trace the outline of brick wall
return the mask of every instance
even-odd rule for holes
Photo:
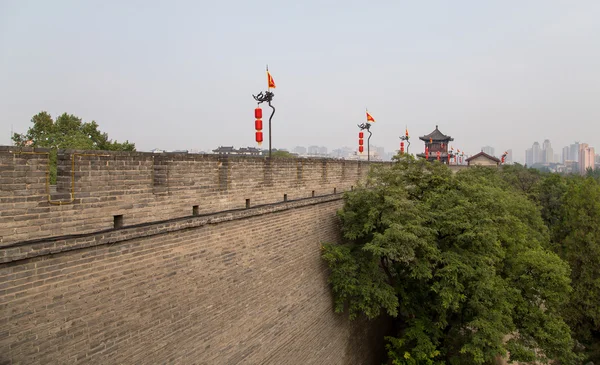
[[[61,151],[56,188],[47,185],[48,150],[0,147],[0,364],[97,363],[150,364],[161,363],[228,364],[378,364],[384,328],[378,323],[348,322],[345,317],[333,314],[330,290],[326,282],[327,270],[320,257],[320,243],[340,240],[335,211],[342,206],[341,194],[366,175],[369,165],[359,162],[300,159],[273,160],[205,155],[130,153],[91,151]],[[114,229],[114,215],[123,215],[123,228]]]
[[[320,243],[340,240],[335,212],[343,205],[340,195],[330,195],[230,212],[186,218],[73,237],[25,243],[0,250],[0,363],[47,364],[89,363],[94,364],[298,364],[380,364],[383,327],[378,323],[350,322],[343,316],[333,314],[330,290],[326,282],[327,269],[320,257]],[[342,166],[332,170],[309,161],[311,169],[301,170],[313,179],[324,179],[319,191],[325,193],[345,170]],[[285,170],[273,175],[273,180],[291,184],[298,170],[297,161],[291,160]],[[171,169],[169,178],[179,175],[184,182],[194,169],[202,171],[201,163],[209,165],[211,160],[189,162],[190,168]],[[237,188],[266,183],[261,176],[250,172],[254,180]],[[289,187],[288,194],[307,195],[302,189]],[[251,196],[262,202],[268,201],[269,194]],[[231,175],[243,174],[242,169],[231,167]],[[90,191],[82,183],[77,192]],[[169,189],[169,194],[180,194],[184,206],[183,194]],[[324,171],[335,171],[324,178],[320,173]],[[284,191],[266,188],[274,195]],[[206,184],[218,175],[206,176]],[[238,204],[225,200],[214,204]]]
[[[198,215],[232,209],[245,208],[247,198],[251,206],[281,202],[286,195],[288,200],[317,196],[346,191],[368,172],[366,162],[311,159],[275,159],[270,162],[263,158],[182,154],[164,154],[65,150],[59,152],[56,191],[47,191],[46,176],[48,165],[47,149],[0,147],[0,247],[26,241],[58,236],[89,233],[113,228],[115,215],[122,215],[125,226],[189,216],[196,205]]]

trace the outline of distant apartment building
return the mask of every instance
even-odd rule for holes
[[[539,143],[535,141],[532,147],[532,151],[533,163],[531,164],[538,164],[543,162],[542,151]]]
[[[494,147],[489,146],[485,146],[481,148],[481,151],[485,153],[490,156],[495,156],[495,151]]]
[[[588,143],[580,143],[579,146],[579,157],[578,161],[579,167],[579,172],[581,175],[585,175],[588,168],[594,169],[595,161],[595,152],[593,147],[589,147]]]
[[[575,142],[575,143],[570,145],[569,159],[573,161],[578,162],[579,160],[579,142]]]
[[[306,147],[300,146],[296,146],[293,150],[293,152],[299,155],[304,155],[308,152],[307,151]]]
[[[310,155],[318,155],[319,153],[319,146],[316,146],[312,145],[314,146],[309,146],[308,149],[307,153]]]
[[[567,161],[572,160],[570,156],[570,147],[568,146],[564,146],[562,150],[562,161],[560,162],[564,163]]]
[[[554,161],[554,155],[553,150],[550,142],[547,138],[543,143],[542,148],[542,160],[541,162],[546,164],[553,163]]]
[[[540,145],[538,142],[534,142],[532,146],[532,148],[526,150],[526,162],[527,166],[531,167],[533,165],[543,163],[543,155],[541,147],[540,149]]]

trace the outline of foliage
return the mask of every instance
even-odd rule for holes
[[[510,360],[547,362],[552,359],[567,364],[577,362],[570,330],[561,316],[570,292],[569,266],[550,250],[550,236],[535,199],[540,188],[541,174],[519,167],[501,173],[490,168],[472,168],[453,175],[447,167],[437,162],[432,163],[401,155],[391,167],[378,167],[370,175],[365,185],[345,195],[345,204],[338,214],[341,220],[344,245],[328,244],[323,246],[323,257],[331,269],[330,281],[333,290],[336,312],[347,311],[352,319],[361,314],[373,319],[385,312],[396,323],[397,333],[388,339],[388,354],[393,364],[486,364],[510,351]]]
[[[98,124],[94,121],[83,123],[81,119],[75,116],[64,113],[53,120],[48,112],[42,111],[31,118],[32,125],[25,134],[13,134],[12,139],[16,146],[27,146],[51,148],[50,159],[50,177],[51,183],[56,183],[57,155],[57,149],[99,150],[120,151],[135,151],[135,144],[126,141],[122,143],[110,140],[107,134],[101,132],[98,128]]]
[[[273,159],[274,158],[292,158],[297,157],[291,153],[287,151],[281,150],[273,150],[271,155]],[[268,156],[268,149],[265,154],[263,151],[263,154],[264,156]]]
[[[553,176],[546,178],[547,183],[555,193],[552,201],[542,201],[542,210],[553,211],[547,221],[553,232],[552,248],[571,266],[571,277],[573,284],[573,291],[564,310],[564,315],[572,330],[575,338],[579,341],[588,360],[596,363],[600,363],[600,183],[592,175],[585,178],[572,176],[568,178]]]

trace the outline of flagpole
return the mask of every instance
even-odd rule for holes
[[[270,90],[270,85],[272,80],[268,71],[268,63],[266,66],[268,86],[268,91],[264,92],[265,93],[261,92],[256,95],[252,95],[255,100],[257,101],[259,105],[264,102],[267,102],[269,106],[272,110],[272,112],[269,118],[269,161],[272,157],[272,119],[275,113],[275,107],[271,104],[274,94]],[[275,88],[274,81],[273,83]]]
[[[369,128],[366,130],[370,133],[369,134],[367,145],[367,159],[369,163],[370,161],[370,140],[372,133],[370,132],[370,128]],[[366,112],[368,115],[368,109],[369,108],[365,107]],[[369,123],[368,119],[367,122],[368,123]]]
[[[269,160],[271,160],[272,154],[272,125],[271,121],[274,113],[275,113],[275,109],[271,104],[270,99],[268,103],[268,104],[272,109],[273,111],[270,117],[269,118]],[[270,92],[270,84],[268,79],[268,92]],[[266,67],[267,75],[268,73],[268,65],[267,63]]]

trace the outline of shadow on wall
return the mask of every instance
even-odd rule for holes
[[[353,358],[358,359],[366,353],[370,352],[369,357],[374,360],[373,364],[383,364],[387,357],[384,337],[392,335],[392,329],[390,325],[393,321],[387,315],[383,315],[375,320],[369,320],[365,318],[359,318],[352,322],[349,339],[347,343],[347,353],[351,354]]]

